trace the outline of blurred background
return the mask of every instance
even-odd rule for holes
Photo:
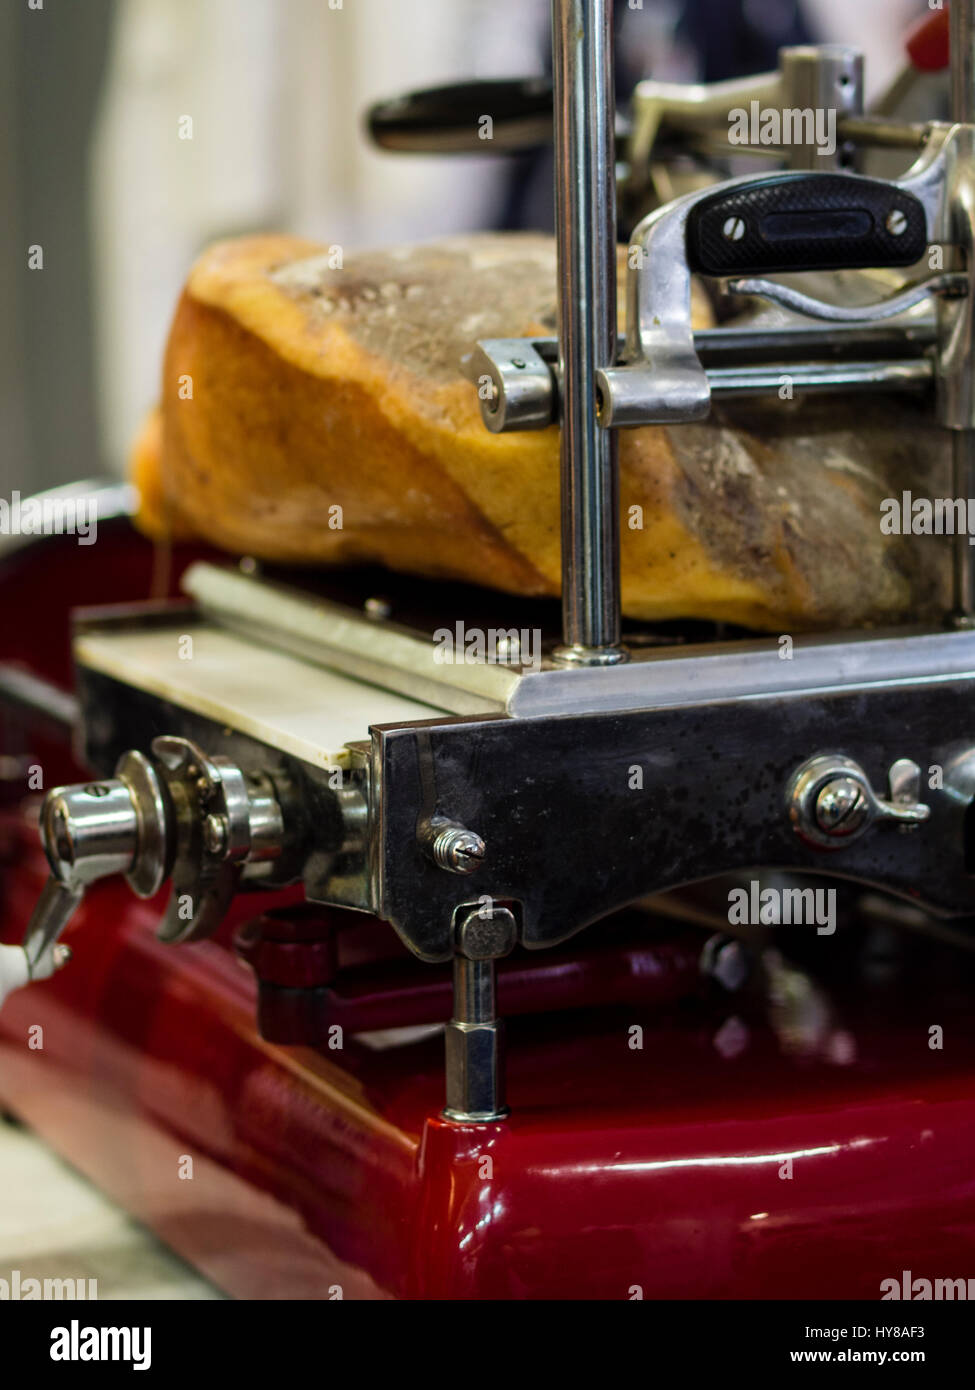
[[[198,251],[215,238],[262,229],[286,230],[349,249],[484,227],[552,227],[551,166],[547,152],[514,158],[396,156],[369,149],[361,117],[370,102],[413,88],[470,77],[534,75],[550,71],[549,0],[0,0],[0,497],[123,469],[130,440],[156,396],[166,331],[181,285]],[[867,52],[867,98],[887,85],[902,63],[902,31],[927,5],[923,0],[617,0],[618,87],[624,95],[640,77],[713,80],[773,68],[779,44],[843,41]],[[27,268],[32,247],[42,249],[43,268]]]

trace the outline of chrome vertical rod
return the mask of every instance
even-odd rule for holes
[[[614,364],[616,351],[616,248],[615,111],[612,0],[552,0],[555,134],[555,174],[559,307],[559,334],[562,387],[561,453],[563,644],[557,658],[568,663],[601,664],[624,659],[620,639],[618,457],[616,432],[600,428],[596,416],[595,369]]]
[[[975,124],[975,0],[952,0],[949,25],[952,118],[959,123]],[[956,626],[967,628],[975,626],[975,546],[971,545],[966,531],[959,531],[953,542],[953,621]],[[955,498],[975,498],[975,431],[968,420],[963,427],[952,429],[952,493]],[[969,304],[964,311],[965,338],[959,358],[967,375],[975,368],[975,317]],[[975,287],[975,267],[971,264],[975,251],[975,226],[965,238],[970,290]],[[970,387],[962,395],[970,402]],[[969,201],[966,210],[971,219],[972,211]]]

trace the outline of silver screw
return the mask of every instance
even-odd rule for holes
[[[457,921],[456,938],[458,950],[470,960],[480,960],[495,959],[508,954],[513,948],[517,939],[517,924],[511,909],[494,905],[488,913],[479,908],[471,908]]]
[[[432,853],[435,863],[441,868],[449,872],[466,875],[475,871],[484,860],[486,853],[486,845],[479,835],[462,827],[450,826],[439,831],[433,840]]]
[[[746,228],[744,219],[737,216],[730,216],[725,221],[722,228],[722,233],[725,238],[732,241],[738,241],[742,239],[745,233]]]
[[[229,832],[229,825],[226,818],[212,813],[205,818],[203,829],[204,844],[209,854],[221,855],[226,851]]]
[[[859,829],[866,821],[869,811],[869,805],[859,782],[852,777],[836,777],[827,782],[819,791],[815,805],[815,818],[820,829],[830,836],[847,836]]]
[[[890,234],[896,237],[901,235],[905,230],[907,225],[907,221],[905,213],[899,209],[894,208],[888,215],[885,224],[886,228]]]

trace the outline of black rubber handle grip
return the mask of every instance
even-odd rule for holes
[[[920,200],[889,183],[853,175],[797,172],[771,176],[703,199],[689,213],[686,234],[687,257],[691,270],[714,276],[913,265],[924,253],[927,243],[926,216]]]
[[[539,77],[519,79],[479,80],[416,91],[372,106],[367,115],[367,126],[372,141],[384,149],[407,152],[457,153],[494,153],[550,144],[553,132],[553,91],[550,79]]]

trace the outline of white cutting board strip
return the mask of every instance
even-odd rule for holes
[[[366,739],[370,725],[433,719],[441,710],[256,645],[217,627],[191,620],[183,627],[87,633],[75,639],[74,650],[78,663],[174,703],[318,766],[342,766],[348,762],[345,744]]]

